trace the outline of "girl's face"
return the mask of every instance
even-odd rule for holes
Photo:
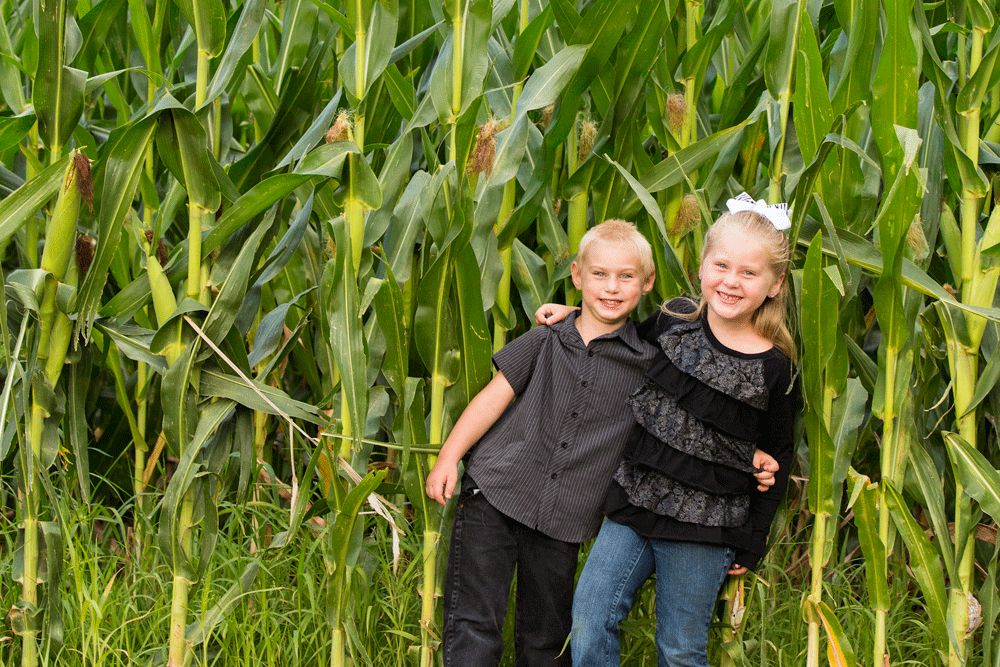
[[[781,287],[783,276],[776,276],[770,267],[767,254],[761,243],[737,226],[731,226],[720,231],[710,249],[704,256],[700,268],[700,275],[702,294],[706,300],[710,321],[731,328],[750,327],[752,314],[761,306],[767,297],[775,298]]]

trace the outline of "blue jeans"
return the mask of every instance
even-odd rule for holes
[[[574,578],[578,561],[579,544],[555,540],[508,517],[494,508],[467,478],[463,483],[453,526],[444,591],[444,624],[442,634],[443,664],[447,667],[494,667],[499,664],[503,651],[503,628],[511,587],[516,567],[517,585],[514,623],[516,667],[570,667],[569,649],[562,650],[570,629]]]
[[[637,591],[652,574],[656,572],[656,641],[659,667],[707,667],[707,635],[718,593],[734,558],[733,549],[724,546],[648,539],[637,534],[630,528],[606,519],[589,555],[578,583],[574,598],[571,649],[574,667],[603,667],[620,664],[619,624],[628,614]]]

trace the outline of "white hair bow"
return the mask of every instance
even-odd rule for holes
[[[791,221],[789,215],[789,208],[787,203],[782,203],[770,205],[763,200],[754,200],[748,193],[742,192],[736,198],[727,200],[727,206],[730,213],[745,211],[752,211],[768,219],[778,231],[791,228]]]

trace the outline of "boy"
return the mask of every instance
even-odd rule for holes
[[[640,384],[654,354],[653,347],[639,338],[629,315],[655,284],[651,245],[630,223],[611,219],[586,232],[571,270],[574,285],[582,293],[582,309],[552,327],[535,327],[493,355],[498,374],[469,404],[447,439],[426,482],[427,495],[443,504],[450,498],[458,478],[458,461],[476,444],[463,480],[452,533],[444,600],[443,656],[445,667],[498,665],[503,649],[502,632],[515,565],[518,577],[515,623],[516,666],[570,666],[569,650],[562,651],[571,626],[572,593],[580,543],[595,536],[602,521],[602,504],[626,437],[636,423],[624,400]]]

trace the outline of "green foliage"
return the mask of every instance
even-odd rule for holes
[[[423,477],[459,412],[490,377],[490,352],[531,325],[537,305],[568,298],[569,253],[585,228],[610,216],[634,220],[654,244],[658,285],[639,313],[655,310],[659,299],[691,291],[706,227],[737,191],[793,205],[794,326],[805,400],[797,475],[812,482],[774,530],[778,543],[763,583],[754,583],[739,646],[727,645],[725,658],[755,664],[820,664],[820,637],[837,660],[959,665],[998,652],[996,592],[997,364],[1000,208],[995,205],[1000,148],[1000,26],[993,3],[942,4],[868,0],[719,2],[594,0],[351,0],[343,3],[190,0],[0,1],[0,267],[3,277],[0,464],[5,515],[0,554],[16,577],[0,587],[16,631],[0,644],[1,662],[80,664],[244,664],[433,664],[439,640],[436,610],[450,514],[423,496]],[[63,215],[54,199],[74,152],[91,159],[93,203]],[[648,592],[626,626],[628,664],[648,664],[652,619]],[[55,270],[44,259],[72,249],[92,260]],[[331,576],[344,583],[344,598],[329,598],[321,585]],[[974,598],[982,603],[984,628],[969,627]],[[812,549],[809,581],[799,568],[806,540]]]

